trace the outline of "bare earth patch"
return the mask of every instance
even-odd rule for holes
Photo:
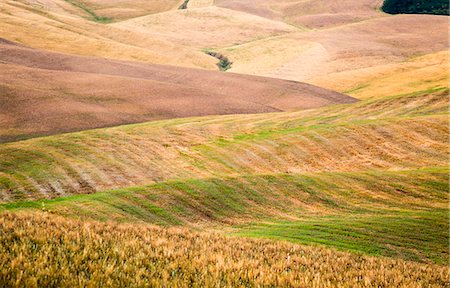
[[[2,132],[0,138],[4,141],[15,138],[109,126],[160,119],[194,116],[226,114],[258,113],[305,109],[340,103],[348,103],[357,101],[348,96],[307,84],[283,80],[166,66],[153,65],[134,62],[124,62],[59,54],[32,49],[16,45],[4,41],[0,46],[0,58],[2,62],[0,94],[2,120],[0,128]]]

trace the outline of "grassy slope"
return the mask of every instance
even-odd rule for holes
[[[93,283],[114,284],[127,282],[139,285],[150,284],[147,274],[167,285],[194,283],[203,286],[221,281],[232,286],[259,283],[269,285],[334,285],[410,287],[416,285],[445,286],[449,276],[447,267],[346,254],[320,248],[301,248],[289,243],[239,239],[226,247],[230,240],[221,236],[192,234],[188,231],[174,232],[154,228],[90,222],[88,219],[147,222],[164,225],[190,225],[194,227],[215,229],[244,236],[284,239],[301,243],[326,245],[340,249],[426,262],[445,263],[448,256],[448,167],[448,91],[445,79],[434,76],[411,90],[405,88],[412,83],[405,78],[420,78],[420,73],[398,79],[396,70],[387,83],[381,77],[348,84],[347,91],[367,100],[351,105],[344,105],[303,112],[181,119],[95,130],[0,145],[0,195],[5,210],[45,210],[39,215],[2,214],[0,244],[5,252],[1,272],[3,285],[45,286],[64,283],[69,286]],[[99,54],[125,59],[131,55],[143,55],[141,60],[167,62],[165,58],[120,44],[123,39],[140,39],[138,34],[126,35],[113,27],[99,28],[83,22],[83,29],[78,30],[73,20],[59,20],[50,28],[37,25],[50,48],[67,52],[64,39],[74,39],[92,29],[98,35],[79,46],[70,46],[74,53],[92,53],[92,47],[99,45]],[[16,36],[24,43],[37,43],[35,38],[26,38],[30,31],[18,29],[26,14],[5,5],[3,32],[13,40]],[[121,187],[121,190],[32,202],[15,202],[26,199],[51,198],[80,193],[88,193]],[[48,212],[85,219],[83,223],[64,218],[49,220]],[[23,276],[16,284],[4,275]],[[375,82],[382,93],[375,93],[370,84]],[[62,25],[71,32],[59,34]],[[138,42],[138,48],[146,47],[148,43]],[[37,282],[54,278],[55,283]],[[126,188],[152,182],[156,184]],[[184,65],[199,65],[195,60]],[[31,268],[29,258],[36,259]]]
[[[393,256],[410,260],[444,263],[448,257],[447,244],[448,238],[447,203],[448,197],[447,167],[411,171],[385,172],[378,171],[366,172],[261,175],[243,176],[234,178],[174,181],[113,191],[33,202],[17,202],[0,205],[0,209],[17,211],[25,209],[40,210],[74,218],[90,220],[129,222],[144,222],[162,225],[186,225],[192,227],[235,227],[238,235],[281,238],[307,244],[314,243],[347,250],[363,252],[375,255]]]
[[[127,221],[141,221],[164,225],[187,225],[223,230],[240,235],[279,238],[302,243],[322,244],[342,249],[414,260],[444,263],[448,254],[445,247],[448,239],[447,208],[447,168],[422,168],[447,166],[448,144],[448,88],[443,87],[441,77],[435,77],[418,86],[424,90],[413,92],[406,89],[411,83],[406,76],[400,82],[387,81],[385,88],[408,93],[388,96],[368,94],[370,89],[381,87],[376,79],[349,92],[364,98],[361,102],[306,111],[258,115],[220,116],[169,120],[73,133],[4,144],[0,146],[2,198],[5,203],[27,199],[48,198],[158,182],[160,183],[88,195],[81,195],[47,201],[5,204],[2,208],[18,210],[31,208],[84,219]],[[416,64],[399,71],[416,71]]]
[[[381,5],[382,0],[361,0],[357,1],[351,0],[342,0],[338,2],[333,2],[326,0],[259,0],[257,5],[251,0],[216,0],[214,3],[220,7],[224,7],[240,11],[286,22],[298,26],[306,26],[312,29],[328,28],[366,20],[375,17],[382,17],[377,8]]]
[[[295,173],[307,171],[345,171],[371,169],[410,169],[427,166],[446,166],[448,125],[447,120],[447,102],[448,89],[437,88],[410,94],[365,100],[351,105],[341,105],[300,112],[179,119],[87,131],[34,139],[0,145],[0,196],[3,201],[12,201],[52,197],[91,192],[174,179],[198,178],[260,173]]]
[[[218,47],[232,45],[246,42],[261,38],[269,37],[299,31],[298,29],[282,22],[275,21],[249,14],[222,8],[213,6],[204,8],[170,11],[136,18],[112,24],[110,26],[143,33],[146,37],[150,37],[160,39],[174,43],[196,48],[200,50],[209,47]],[[183,34],[178,32],[183,30]],[[208,25],[203,24],[207,21]]]

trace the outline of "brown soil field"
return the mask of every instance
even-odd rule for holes
[[[100,127],[162,119],[195,116],[225,114],[261,113],[314,108],[332,104],[356,102],[356,100],[348,96],[307,84],[289,81],[252,76],[175,67],[66,55],[28,48],[3,40],[0,44],[0,56],[1,66],[0,79],[1,123],[0,128],[2,141],[35,135],[44,135]]]
[[[260,0],[256,6],[255,1],[249,0],[215,0],[217,6],[236,10],[265,17],[276,20],[280,20],[298,26],[303,26],[314,29],[331,27],[365,20],[367,19],[384,16],[377,10],[380,6],[383,0],[362,0],[358,1],[350,0],[337,1],[321,0]]]

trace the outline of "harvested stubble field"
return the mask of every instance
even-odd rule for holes
[[[0,285],[11,287],[91,287],[120,286],[149,287],[154,286],[189,287],[281,287],[424,287],[443,287],[447,282],[449,275],[447,267],[345,253],[323,248],[301,246],[289,243],[226,237],[215,234],[196,233],[185,229],[165,229],[140,225],[128,225],[111,223],[83,222],[42,214],[7,214],[0,215],[0,251],[9,251],[0,258]]]
[[[246,115],[214,116],[166,120],[58,135],[2,144],[0,148],[0,196],[3,201],[49,198],[73,194],[88,193],[110,189],[174,179],[217,177],[247,174],[291,173],[329,171],[358,171],[370,169],[397,170],[447,165],[448,141],[448,88],[442,87],[414,93],[369,99],[353,104],[339,105],[297,112]]]

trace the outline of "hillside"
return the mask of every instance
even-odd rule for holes
[[[126,19],[138,17],[144,15],[160,13],[178,8],[180,0],[154,0],[150,1],[138,0],[83,0],[68,0],[67,2],[79,9],[90,19],[93,15],[93,20],[101,22],[102,18],[108,22],[113,21],[118,21]],[[94,16],[98,15],[97,18]]]
[[[349,77],[342,79],[342,84],[353,81],[360,73],[361,69],[380,67],[407,61],[414,57],[440,52],[448,49],[448,19],[442,16],[424,15],[399,15],[391,17],[383,17],[352,24],[340,26],[332,29],[316,30],[304,33],[293,33],[270,38],[265,38],[242,44],[216,48],[215,50],[226,56],[234,62],[230,72],[242,73],[314,83],[319,79],[323,79],[322,84],[327,86],[328,79],[337,73],[347,72]]]
[[[418,74],[417,66],[423,65],[420,58],[417,64],[411,63],[389,76],[398,81],[384,81],[384,75],[380,73],[383,91],[407,93],[373,97],[351,105],[327,107],[309,111],[258,115],[220,116],[162,121],[39,138],[2,145],[0,151],[2,162],[2,199],[10,199],[10,191],[15,191],[13,198],[32,199],[77,193],[84,193],[177,178],[191,178],[256,173],[277,173],[311,171],[343,171],[369,169],[400,169],[427,166],[445,166],[448,128],[446,124],[448,99],[446,86],[445,62],[439,62],[431,72],[432,77],[421,84],[422,91],[408,92],[411,86],[410,78],[398,75]],[[352,93],[363,96],[373,90],[376,81],[372,79],[372,83],[354,88]],[[444,69],[444,75],[435,74],[437,67]],[[348,147],[345,151],[339,147]]]
[[[407,62],[396,68],[388,67],[375,78],[349,92],[364,99],[359,102],[303,111],[248,115],[213,116],[159,121],[38,138],[6,144],[0,148],[3,209],[14,210],[33,209],[87,220],[154,223],[160,225],[180,225],[226,231],[235,235],[281,239],[307,244],[314,243],[340,249],[426,262],[444,263],[446,256],[446,205],[448,189],[446,163],[448,129],[447,120],[448,90],[445,86],[445,63],[439,58],[447,53],[439,53]],[[412,90],[420,88],[425,90],[411,92],[410,78],[401,76],[419,73],[430,78]],[[50,198],[94,192],[103,192],[46,201],[12,203],[19,200]],[[410,238],[426,228],[428,237],[418,239],[413,244]],[[382,91],[404,92],[408,93],[383,96]],[[383,238],[374,237],[373,231],[382,231]],[[349,231],[359,239],[344,236]],[[118,191],[104,191],[113,188],[124,188]],[[435,65],[422,67],[433,60]]]
[[[233,234],[267,238],[286,239],[304,244],[319,244],[339,249],[425,262],[445,263],[448,256],[445,231],[449,228],[445,214],[448,186],[446,179],[448,172],[447,168],[435,168],[409,171],[391,172],[378,171],[368,172],[297,174],[291,173],[188,180],[170,181],[155,184],[93,194],[68,197],[45,201],[13,203],[0,205],[0,209],[45,211],[55,214],[87,220],[147,223],[162,225],[191,227],[203,229],[225,227],[233,228]],[[382,236],[373,231],[382,232]]]
[[[0,1],[0,32],[1,38],[28,46],[58,52],[125,60],[139,61],[149,63],[170,65],[186,67],[194,67],[213,70],[217,68],[215,59],[191,47],[184,46],[154,38],[147,37],[136,31],[128,31],[105,24],[93,21],[81,10],[63,0],[49,1],[33,1],[23,0],[21,1]],[[38,3],[47,3],[44,6]],[[153,1],[145,3],[158,3]]]
[[[357,100],[348,96],[307,84],[281,80],[250,76],[244,76],[167,66],[162,66],[131,62],[124,62],[54,53],[20,46],[3,40],[0,44],[0,78],[2,82],[0,89],[1,113],[0,142],[21,138],[130,123],[161,119],[193,116],[271,112],[313,108],[340,103],[349,103]]]
[[[382,12],[382,0],[257,0],[153,0],[0,0],[0,267],[0,287],[418,287],[447,287],[449,276],[449,116],[448,17],[440,15],[390,14]]]
[[[218,6],[241,11],[289,23],[296,26],[304,26],[312,29],[327,28],[357,22],[382,16],[376,10],[381,4],[383,0],[364,0],[360,1],[348,0],[339,1],[315,0],[277,0],[262,0],[258,1],[258,5],[254,5],[254,1],[248,0],[216,0],[215,2]]]
[[[69,9],[72,5],[65,2],[63,10],[49,7],[31,6],[26,3],[0,3],[3,10],[1,32],[3,38],[30,46],[59,52],[94,56],[214,70],[218,70],[216,64],[218,60],[204,53],[207,49],[219,52],[234,62],[230,72],[241,73],[313,83],[320,77],[325,78],[337,72],[352,71],[357,75],[359,69],[404,62],[409,58],[445,50],[448,46],[447,32],[448,24],[445,17],[429,15],[403,15],[389,16],[379,11],[381,1],[361,1],[347,0],[336,5],[328,1],[259,1],[256,7],[252,2],[223,0],[215,2],[219,7],[200,1],[191,4],[200,6],[184,10],[172,10],[161,13],[152,13],[107,24],[95,23]],[[291,25],[285,19],[284,13],[292,13],[298,16],[305,12],[305,17],[316,17],[318,22],[333,17],[340,17],[340,13],[359,18],[331,24],[333,28],[325,26],[321,29],[308,30],[307,24]],[[280,17],[269,17],[255,13],[253,7],[257,10],[271,9],[275,11],[283,11]],[[123,0],[117,9],[127,11],[122,4]],[[27,21],[33,21],[34,25],[30,26]]]
[[[274,21],[266,18],[214,6],[212,6],[188,10],[190,9],[173,11],[140,17],[112,24],[111,26],[132,31],[140,32],[147,36],[182,45],[188,45],[192,47],[202,48],[227,46],[237,43],[244,43],[256,39],[269,37],[298,31],[297,28],[282,22]],[[204,25],[207,21],[208,25]]]

